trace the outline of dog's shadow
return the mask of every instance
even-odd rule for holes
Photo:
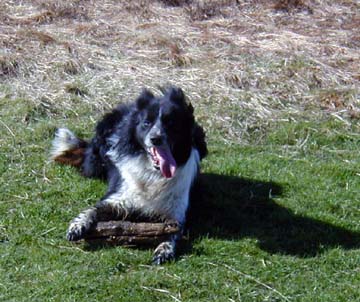
[[[302,257],[309,257],[314,256],[329,248],[338,247],[349,249],[360,247],[360,233],[353,232],[337,226],[311,218],[295,214],[290,210],[276,203],[274,196],[282,196],[282,187],[276,183],[256,181],[235,177],[213,174],[202,174],[192,194],[192,203],[188,215],[189,244],[187,249],[191,248],[192,242],[200,237],[206,236],[210,238],[216,238],[234,240],[239,240],[243,238],[256,238],[260,248],[270,253],[287,254]]]

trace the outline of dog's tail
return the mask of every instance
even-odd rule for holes
[[[52,143],[52,147],[50,153],[50,158],[54,161],[63,164],[74,166],[80,169],[85,158],[85,151],[89,143],[75,136],[75,134],[66,128],[58,128],[55,134],[55,137]]]

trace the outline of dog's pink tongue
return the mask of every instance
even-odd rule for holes
[[[169,148],[156,148],[156,150],[160,164],[160,170],[163,176],[167,178],[171,178],[174,176],[177,166],[174,158],[173,157]]]

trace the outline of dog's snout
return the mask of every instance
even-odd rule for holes
[[[155,135],[151,137],[150,138],[151,143],[155,146],[159,146],[163,144],[163,137],[160,135]]]

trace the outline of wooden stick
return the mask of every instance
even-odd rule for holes
[[[99,221],[96,225],[84,238],[88,243],[95,244],[99,244],[103,243],[107,244],[116,245],[144,246],[155,245],[167,240],[173,235],[181,231],[178,223],[152,223],[138,222],[138,223],[127,221]]]

